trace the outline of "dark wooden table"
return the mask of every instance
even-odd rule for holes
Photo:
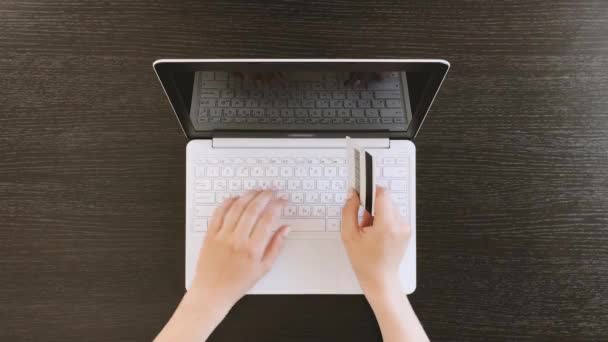
[[[0,341],[143,341],[152,339],[167,320],[184,292],[184,185],[186,143],[150,65],[157,58],[273,57],[444,58],[453,66],[418,138],[418,287],[411,300],[432,340],[608,340],[608,3],[604,1],[421,1],[409,4],[383,0],[366,3],[271,1],[182,2],[162,1],[3,1],[0,7]],[[213,336],[212,341],[375,341],[381,339],[374,316],[361,296],[261,296],[242,299]]]

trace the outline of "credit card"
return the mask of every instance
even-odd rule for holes
[[[374,208],[375,190],[374,159],[372,155],[348,136],[346,138],[346,149],[348,169],[348,186],[358,194],[360,201],[360,205],[373,216],[374,214]]]

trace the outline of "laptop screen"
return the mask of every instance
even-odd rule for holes
[[[325,63],[303,62],[224,62],[220,60],[211,62],[156,62],[155,68],[184,130],[189,138],[200,138],[218,136],[307,136],[381,136],[413,138],[447,70],[447,65],[439,63],[349,63],[329,62]]]

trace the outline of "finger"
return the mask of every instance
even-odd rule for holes
[[[250,201],[260,192],[257,191],[249,191],[234,201],[226,213],[219,233],[222,234],[227,234],[232,232],[235,228],[243,212],[247,206]]]
[[[263,252],[265,249],[274,229],[279,226],[279,220],[281,213],[287,203],[286,199],[278,198],[272,200],[262,214],[256,223],[251,234],[251,241],[258,252]]]
[[[283,246],[284,239],[289,232],[289,226],[283,226],[277,230],[272,237],[266,248],[263,256],[262,260],[267,272],[276,260]]]
[[[360,227],[367,227],[372,225],[372,217],[370,213],[366,210],[364,210],[363,216],[362,220],[360,224]]]
[[[348,197],[342,210],[342,227],[341,231],[343,237],[351,237],[355,234],[359,232],[358,213],[359,206],[360,202],[359,197],[353,189],[349,189]]]
[[[269,190],[265,190],[257,194],[254,199],[250,201],[241,216],[233,232],[241,239],[244,240],[248,240],[252,230],[261,215],[273,197],[273,192]]]
[[[376,187],[375,210],[375,216],[374,220],[381,225],[386,224],[390,224],[395,222],[396,214],[395,216],[396,211],[389,192],[384,187],[378,186]]]
[[[237,200],[237,197],[232,197],[227,199],[218,207],[214,209],[212,216],[208,225],[208,234],[214,234],[218,232],[222,226],[223,221],[226,214],[230,208],[233,203]]]

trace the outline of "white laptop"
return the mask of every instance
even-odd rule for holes
[[[389,188],[394,201],[412,229],[412,235],[400,268],[400,277],[404,293],[412,293],[416,286],[416,257],[415,154],[414,139],[449,68],[448,62],[441,60],[210,59],[189,59],[185,60],[159,60],[154,63],[154,68],[185,134],[189,141],[186,151],[186,209],[185,284],[188,289],[193,278],[201,244],[205,237],[208,222],[213,209],[229,197],[256,188],[274,188],[289,200],[280,220],[292,227],[282,253],[271,271],[251,290],[250,294],[362,294],[340,239],[341,209],[345,198],[347,173],[345,137],[349,136],[374,156],[376,183]]]

